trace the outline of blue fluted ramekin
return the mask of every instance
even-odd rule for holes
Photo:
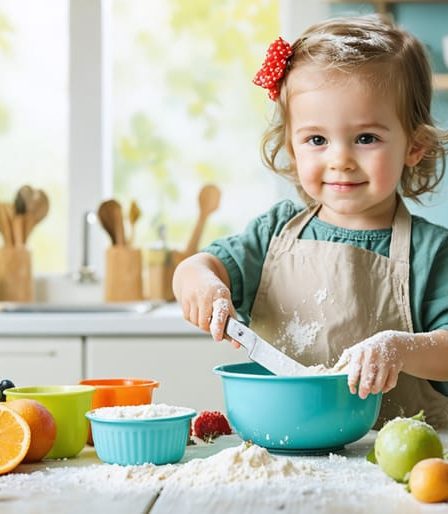
[[[89,411],[85,416],[90,420],[95,449],[100,460],[109,464],[132,465],[138,465],[146,463],[152,463],[158,465],[178,462],[184,455],[189,435],[190,421],[197,413],[189,408],[187,412],[176,416],[132,419],[108,419],[97,416],[94,411]]]

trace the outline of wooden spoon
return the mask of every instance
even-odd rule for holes
[[[131,230],[131,232],[129,240],[129,244],[132,246],[134,242],[135,236],[135,226],[136,222],[140,219],[141,215],[141,210],[136,202],[133,200],[131,203],[129,211],[129,219]]]
[[[23,186],[22,190],[22,195],[24,198],[27,206],[25,215],[24,238],[26,243],[27,238],[35,226],[43,220],[47,215],[49,211],[49,201],[48,197],[44,191],[40,189],[38,190],[31,188],[28,186]]]
[[[13,237],[11,221],[10,214],[10,206],[4,203],[0,203],[0,231],[3,236],[5,246],[13,246]]]
[[[97,214],[102,225],[111,238],[112,244],[117,245],[124,245],[125,243],[124,228],[121,205],[115,200],[111,199],[101,203]]]
[[[12,228],[14,243],[15,246],[22,246],[25,242],[24,230],[25,226],[25,216],[27,211],[27,207],[25,199],[20,189],[16,194],[14,201],[14,214],[12,224]]]
[[[199,215],[191,237],[184,252],[184,258],[188,257],[198,252],[200,241],[205,224],[209,215],[219,207],[220,203],[221,192],[217,186],[211,184],[203,187],[200,192],[198,197],[199,207]]]

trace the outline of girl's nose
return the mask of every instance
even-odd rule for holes
[[[332,149],[330,156],[329,165],[330,169],[338,171],[353,171],[356,167],[356,163],[353,155],[350,149],[347,145],[335,145]]]

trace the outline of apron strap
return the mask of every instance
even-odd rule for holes
[[[397,206],[392,225],[391,241],[389,251],[389,259],[396,261],[403,262],[408,264],[409,262],[411,239],[412,218],[403,201],[399,195],[397,195]],[[290,249],[305,227],[309,222],[317,213],[321,207],[321,203],[314,206],[309,207],[300,212],[285,224],[277,239],[276,244],[280,248],[284,250]]]
[[[398,203],[392,226],[392,230],[391,241],[389,251],[389,258],[393,260],[402,262],[409,263],[411,240],[412,218],[403,201],[399,195],[398,197]]]
[[[302,231],[308,223],[316,214],[322,205],[317,203],[317,205],[308,207],[301,211],[287,222],[277,237],[271,240],[271,246],[275,245],[279,249],[288,251],[295,243],[295,242],[299,237]]]

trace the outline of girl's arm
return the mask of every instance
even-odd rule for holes
[[[219,341],[223,339],[224,326],[228,315],[235,315],[235,310],[231,302],[230,281],[226,268],[218,258],[210,254],[204,253],[198,253],[184,260],[177,266],[173,278],[173,290],[176,298],[182,308],[184,318],[193,324],[206,331],[211,331],[214,339]]]
[[[387,392],[396,386],[400,371],[423,379],[444,381],[448,379],[448,330],[438,330],[427,333],[409,333],[389,330],[378,333],[344,351],[335,367],[336,370],[344,370],[348,372],[348,384],[351,392],[355,395],[357,387],[360,398],[366,398],[370,393]]]
[[[443,381],[448,381],[448,330],[443,329],[427,333],[423,333],[409,334],[407,340],[402,343],[406,349],[403,356],[403,371],[411,375],[430,380]]]

